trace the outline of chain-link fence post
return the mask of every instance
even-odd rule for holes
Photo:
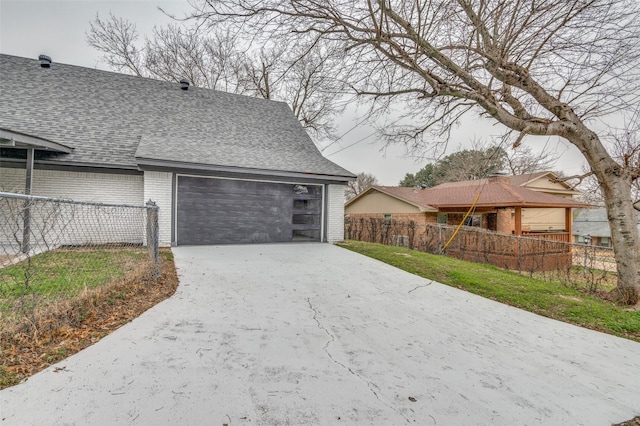
[[[149,200],[145,205],[147,208],[147,217],[146,238],[149,256],[153,264],[153,277],[156,278],[160,276],[159,253],[159,234],[158,211],[159,209],[155,202]]]
[[[30,250],[30,237],[31,227],[30,223],[31,219],[31,200],[27,198],[24,202],[23,215],[23,231],[21,247],[21,253],[28,254]]]

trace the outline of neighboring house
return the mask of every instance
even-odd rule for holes
[[[570,198],[579,192],[572,189],[569,185],[555,181],[556,176],[551,172],[518,176],[496,176],[481,180],[447,183],[426,189],[399,187],[374,186],[345,204],[345,214],[352,218],[373,217],[405,221],[412,220],[419,224],[436,223],[458,225],[479,195],[471,216],[467,220],[466,225],[479,227],[505,234],[546,236],[561,240],[570,241],[573,208],[588,206]]]
[[[356,176],[322,156],[286,104],[179,84],[79,67],[0,54],[0,189],[7,191],[29,191],[35,195],[62,197],[85,201],[139,204],[152,199],[159,207],[161,245],[311,241],[337,241],[343,238],[345,184]]]
[[[573,234],[573,241],[581,244],[585,243],[585,236],[591,238],[591,245],[606,247],[612,247],[611,236],[606,208],[598,208],[596,209],[579,209],[574,219]],[[638,228],[640,232],[640,212],[636,212]]]

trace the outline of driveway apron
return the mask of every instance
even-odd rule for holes
[[[554,321],[412,275],[371,259],[328,244],[174,247],[180,283],[177,293],[91,347],[13,387],[0,392],[0,424],[5,425],[329,425],[352,424],[391,425],[411,424],[430,425],[607,425],[640,415],[640,343]]]

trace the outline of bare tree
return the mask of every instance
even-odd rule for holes
[[[618,272],[617,297],[629,303],[638,303],[640,298],[640,239],[633,219],[634,209],[630,194],[632,183],[640,174],[638,164],[617,162],[593,126],[593,120],[639,103],[640,5],[636,0],[543,0],[532,2],[505,0],[269,0],[204,0],[193,17],[209,22],[241,25],[255,36],[290,37],[294,34],[311,45],[322,40],[340,45],[348,54],[345,58],[345,75],[358,95],[371,97],[378,111],[401,103],[410,120],[387,128],[388,135],[419,148],[433,143],[433,135],[446,139],[452,126],[467,112],[473,111],[502,124],[511,133],[516,146],[539,135],[562,137],[579,148],[602,189],[608,213]]]
[[[316,140],[335,136],[334,117],[343,111],[345,105],[338,100],[343,96],[344,88],[340,80],[335,78],[342,54],[319,44],[303,49],[290,40],[275,44],[264,40],[259,50],[244,48],[250,42],[241,39],[227,27],[219,26],[214,29],[175,23],[162,27],[156,27],[140,46],[135,24],[112,15],[103,20],[97,14],[87,33],[87,42],[93,47],[102,52],[104,61],[115,70],[141,76],[170,81],[177,81],[186,78],[195,86],[248,95],[286,102],[302,124]]]
[[[610,141],[611,150],[613,159],[618,163],[621,168],[628,169],[640,169],[640,104],[637,109],[629,111],[622,129],[613,129],[604,137]],[[583,169],[580,175],[563,177],[561,180],[567,180],[578,186],[583,193],[582,197],[583,201],[593,204],[600,205],[605,205],[604,195],[601,186],[594,173],[589,169]],[[631,188],[631,200],[634,208],[640,212],[640,177],[636,176],[632,179]]]
[[[370,174],[369,174],[363,172],[358,174],[356,180],[348,182],[347,187],[345,194],[346,199],[349,200],[357,196],[365,191],[372,186],[377,185],[378,181],[376,177]]]
[[[241,86],[245,93],[262,98],[286,101],[303,126],[318,138],[335,138],[333,120],[335,116],[344,110],[344,103],[338,101],[345,89],[343,83],[334,77],[339,66],[339,58],[334,51],[318,48],[307,49],[286,41],[269,46],[252,55],[246,55],[239,75]]]
[[[640,212],[640,104],[635,109],[628,114],[627,121],[623,129],[611,132],[610,136],[613,142],[613,156],[621,169],[636,171],[632,177],[631,188],[631,199],[633,207]]]
[[[233,49],[235,40],[231,32],[214,33],[206,37],[197,30],[171,23],[165,27],[155,27],[151,38],[147,38],[139,48],[135,24],[110,14],[107,19],[101,19],[99,15],[90,24],[90,29],[87,33],[87,42],[93,47],[103,53],[103,60],[112,68],[120,72],[130,73],[135,75],[177,82],[181,79],[188,78],[193,85],[238,93],[242,91],[238,79],[239,71],[243,66],[244,57]]]
[[[440,183],[470,180],[476,180],[488,177],[492,173],[500,172],[504,166],[505,151],[499,146],[490,146],[483,149],[468,149],[457,151],[439,160],[436,164],[435,173],[434,172],[436,185]]]
[[[109,20],[101,20],[97,14],[94,21],[90,23],[90,29],[87,35],[87,41],[90,45],[103,53],[105,61],[114,69],[121,72],[129,72],[138,76],[143,76],[144,70],[142,59],[142,53],[135,43],[138,38],[137,30],[134,24],[110,14]]]
[[[582,174],[577,176],[569,176],[559,179],[562,181],[567,181],[583,193],[579,196],[580,201],[596,206],[604,206],[604,202],[601,190],[596,178],[591,172],[586,171]]]
[[[529,145],[522,145],[506,151],[504,162],[505,168],[513,175],[531,174],[532,173],[551,170],[555,163],[554,153],[545,149],[539,153],[535,153]]]

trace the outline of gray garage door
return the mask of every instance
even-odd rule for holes
[[[320,241],[321,234],[322,186],[300,185],[280,183],[178,176],[177,187],[177,245],[219,244],[240,244],[299,241]]]

